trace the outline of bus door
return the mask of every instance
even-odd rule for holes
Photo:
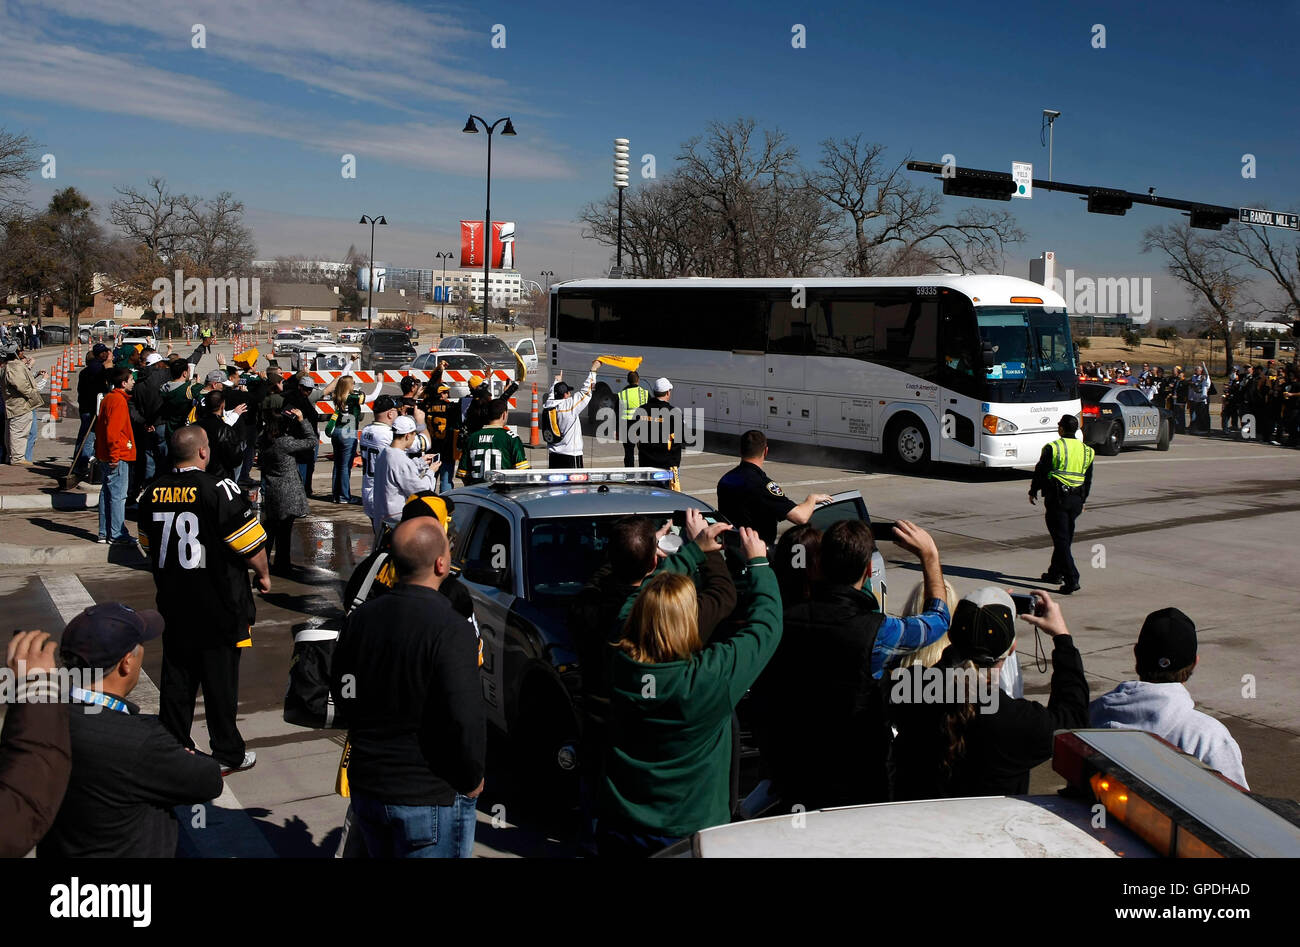
[[[812,315],[806,299],[797,307],[793,299],[783,297],[772,301],[769,316],[767,346],[764,362],[763,428],[776,438],[812,434],[816,415],[816,398],[808,392],[807,364],[813,351]]]

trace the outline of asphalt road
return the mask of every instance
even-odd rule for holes
[[[1074,551],[1082,573],[1082,591],[1064,601],[1064,613],[1081,650],[1094,697],[1133,675],[1132,645],[1147,612],[1176,604],[1198,625],[1201,664],[1188,686],[1199,708],[1223,720],[1242,747],[1246,774],[1254,792],[1300,799],[1300,701],[1293,687],[1300,661],[1291,639],[1300,596],[1296,589],[1300,511],[1297,452],[1272,446],[1179,436],[1168,454],[1142,448],[1097,459],[1092,498],[1079,522]],[[279,580],[259,603],[253,648],[243,655],[240,727],[260,759],[255,769],[228,778],[228,791],[203,829],[185,828],[184,850],[199,855],[329,856],[336,849],[347,802],[332,792],[342,735],[294,728],[280,718],[293,630],[338,616],[341,585],[370,546],[369,529],[359,509],[318,502],[295,530],[295,560],[312,564],[294,580]],[[866,455],[775,445],[767,469],[796,501],[808,493],[861,489],[874,519],[912,519],[935,534],[947,578],[961,594],[986,584],[1038,589],[1051,552],[1041,512],[1026,499],[1029,471],[938,468],[925,478],[891,474]],[[514,807],[508,788],[492,777],[480,807],[477,853],[483,856],[569,854],[565,820],[543,821]],[[71,569],[41,567],[0,571],[0,593],[16,627],[61,628]],[[122,601],[142,608],[152,604],[153,584],[147,571],[122,565],[77,566],[75,578],[94,601]],[[687,456],[683,466],[684,491],[712,502],[718,478],[734,463],[734,442],[708,442],[706,452]],[[921,576],[914,560],[885,542],[891,601],[899,603]],[[1034,635],[1026,629],[1019,640],[1026,695],[1045,700],[1050,677],[1033,666]],[[587,466],[619,465],[622,450],[587,438]],[[1049,792],[1062,783],[1046,764],[1034,772],[1032,792]],[[161,649],[147,651],[145,671],[156,680]],[[94,513],[50,514],[74,525]],[[195,739],[205,743],[200,707]],[[536,450],[533,466],[545,466],[544,451]]]

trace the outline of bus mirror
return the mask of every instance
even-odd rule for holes
[[[986,368],[990,368],[997,364],[995,349],[992,343],[988,341],[984,341],[982,345],[983,363]]]

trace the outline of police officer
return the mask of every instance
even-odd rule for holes
[[[1044,582],[1062,582],[1060,594],[1070,594],[1080,589],[1078,572],[1071,551],[1076,519],[1082,513],[1091,485],[1094,450],[1075,437],[1079,427],[1078,417],[1065,414],[1058,424],[1059,439],[1045,446],[1035,469],[1029,492],[1030,504],[1036,504],[1037,494],[1041,491],[1044,497],[1046,526],[1053,541],[1053,553],[1049,570],[1041,576]]]
[[[635,467],[635,457],[636,445],[629,432],[636,410],[647,402],[650,394],[639,384],[639,374],[635,371],[629,371],[627,375],[627,385],[618,393],[620,423],[624,433],[624,467]]]
[[[795,524],[807,523],[818,504],[831,502],[832,498],[825,494],[810,494],[802,504],[796,504],[785,496],[780,486],[768,477],[762,466],[768,454],[768,440],[760,430],[749,430],[740,437],[741,463],[723,476],[717,485],[718,509],[736,528],[745,527],[753,528],[768,545],[775,544],[778,525],[783,519]]]

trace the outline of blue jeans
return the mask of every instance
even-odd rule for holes
[[[309,498],[312,494],[312,482],[316,460],[318,456],[320,444],[318,440],[313,446],[312,453],[310,460],[298,463],[298,468],[300,479],[303,483],[305,492]]]
[[[38,412],[34,412],[32,423],[26,446],[25,459],[30,462],[33,460],[34,450],[36,443],[40,433],[41,423]]]
[[[337,435],[331,437],[334,455],[333,466],[332,493],[331,499],[335,502],[350,503],[352,498],[350,487],[350,481],[352,462],[357,450],[357,442],[354,434],[345,437]]]
[[[120,538],[131,539],[130,535],[125,526],[125,513],[126,497],[130,474],[130,464],[125,461],[119,461],[115,468],[110,468],[106,462],[103,465],[104,473],[99,502],[99,536],[112,540]]]
[[[94,433],[92,429],[95,418],[95,413],[81,413],[80,418],[80,424],[76,442],[83,445],[79,454],[75,459],[75,471],[84,472],[89,462],[94,456]]]
[[[437,474],[438,482],[438,491],[441,495],[455,488],[454,478],[456,467],[455,461],[449,455],[441,458],[442,464]]]
[[[368,855],[373,858],[468,858],[472,856],[476,821],[475,800],[458,794],[453,804],[448,806],[414,806],[390,805],[355,793],[350,797],[355,827],[360,830]]]

